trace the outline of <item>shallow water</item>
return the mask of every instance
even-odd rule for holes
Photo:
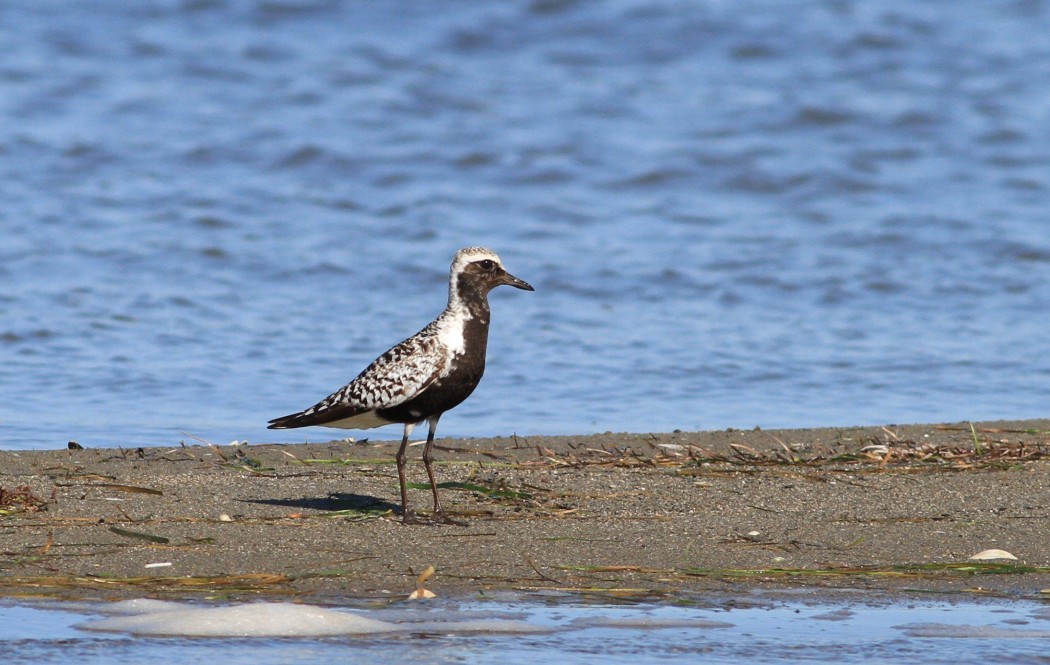
[[[176,0],[72,2],[12,1],[0,7],[0,227],[0,448],[53,448],[75,439],[86,445],[169,445],[193,435],[217,442],[329,439],[326,429],[277,435],[263,429],[267,419],[308,406],[349,379],[388,346],[423,326],[444,304],[448,260],[464,244],[490,244],[537,292],[496,291],[488,375],[472,399],[442,420],[442,435],[479,435],[869,424],[1045,416],[1050,382],[1050,232],[1050,34],[1043,2],[667,2],[655,0],[603,3],[565,1],[354,3],[331,0]]]
[[[144,662],[156,659],[183,662],[273,663],[288,662],[365,662],[393,658],[435,663],[530,663],[552,658],[565,663],[603,662],[628,663],[703,658],[704,662],[794,663],[799,662],[1045,663],[1050,639],[1050,612],[1045,604],[1028,601],[925,600],[836,602],[747,600],[742,603],[719,601],[697,606],[582,603],[567,600],[459,602],[438,599],[410,609],[354,609],[352,613],[392,623],[398,630],[377,635],[288,638],[209,638],[133,636],[126,633],[99,633],[85,629],[85,619],[115,612],[114,606],[53,603],[0,606],[0,637],[7,662]],[[479,619],[488,622],[489,630],[476,629]],[[434,622],[446,622],[447,628],[435,627]]]

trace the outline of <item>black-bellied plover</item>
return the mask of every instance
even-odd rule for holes
[[[533,292],[533,286],[507,272],[496,254],[486,248],[468,247],[457,252],[451,265],[448,305],[438,317],[420,331],[381,355],[348,384],[306,410],[269,421],[269,429],[280,429],[319,426],[353,429],[366,429],[396,423],[404,424],[403,437],[396,457],[404,523],[419,522],[409,507],[406,485],[405,458],[410,433],[417,424],[428,421],[429,429],[422,457],[433,494],[435,519],[452,522],[443,512],[432,466],[432,450],[437,424],[442,414],[465,400],[479,383],[485,368],[490,312],[487,295],[494,288],[503,284]]]

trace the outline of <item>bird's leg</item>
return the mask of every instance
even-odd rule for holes
[[[405,470],[406,452],[410,434],[415,425],[410,423],[404,425],[404,432],[401,444],[395,458],[399,480],[402,508],[402,521],[406,524],[418,524],[419,520],[409,508]]]
[[[456,521],[445,514],[441,506],[440,501],[438,487],[432,467],[432,450],[437,424],[441,414],[439,414],[428,419],[429,428],[427,440],[423,452],[423,462],[430,482],[433,495],[434,509],[433,511],[435,519],[445,523],[465,526],[464,523]]]
[[[442,512],[436,480],[432,467],[432,448],[439,416],[428,419],[429,428],[428,435],[422,456],[424,466],[430,482],[433,496],[434,508],[435,516]]]

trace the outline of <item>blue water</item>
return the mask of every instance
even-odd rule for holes
[[[1045,417],[1050,386],[1050,30],[1050,5],[1040,1],[720,2],[524,0],[498,3],[305,0],[98,0],[94,2],[10,0],[0,6],[0,401],[0,448],[53,448],[73,439],[87,445],[172,445],[192,435],[214,441],[328,440],[332,431],[267,432],[266,420],[307,406],[347,381],[388,346],[421,328],[444,306],[448,262],[461,245],[488,244],[537,292],[496,291],[488,373],[473,398],[443,419],[440,434],[461,436],[747,427],[813,426]]]
[[[400,624],[404,631],[381,635],[295,638],[224,638],[146,637],[120,633],[98,633],[83,629],[84,621],[106,611],[103,606],[66,608],[62,604],[0,605],[0,644],[7,663],[122,663],[160,662],[245,664],[359,662],[490,663],[529,664],[551,659],[560,663],[704,662],[709,663],[854,663],[915,662],[959,665],[973,663],[1046,663],[1050,636],[1050,612],[1037,602],[912,601],[876,604],[861,602],[748,602],[739,606],[716,602],[707,607],[588,604],[564,600],[558,601],[495,601],[472,603],[439,600],[417,609],[364,610],[366,616]],[[535,626],[536,632],[515,634],[412,629],[414,622],[464,620],[513,621]]]

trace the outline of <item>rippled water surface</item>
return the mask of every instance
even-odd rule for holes
[[[265,420],[308,406],[348,380],[389,345],[418,330],[444,307],[448,262],[461,245],[488,244],[537,291],[496,290],[488,374],[473,398],[442,420],[442,435],[479,435],[829,425],[1045,416],[1050,382],[1050,221],[1050,4],[1043,2],[661,2],[345,2],[338,0],[100,0],[92,3],[13,0],[0,5],[0,408],[0,448],[50,448],[75,439],[87,445],[171,445],[191,434],[216,442],[327,439],[331,431],[266,432]]]
[[[372,634],[313,636],[307,623],[302,637],[151,637],[122,632],[95,632],[92,628],[99,615],[116,611],[104,605],[0,605],[0,635],[8,663],[92,663],[187,662],[245,664],[397,661],[402,662],[531,664],[548,658],[560,663],[641,663],[645,662],[768,663],[828,662],[835,663],[916,662],[958,665],[969,663],[1045,663],[1050,617],[1044,605],[1034,602],[911,601],[896,603],[737,602],[714,602],[704,606],[613,605],[597,603],[525,601],[466,603],[437,600],[418,608],[352,611],[356,615],[393,624],[394,631]],[[157,613],[154,624],[163,630],[166,615]],[[347,608],[327,608],[324,612],[339,614]]]

